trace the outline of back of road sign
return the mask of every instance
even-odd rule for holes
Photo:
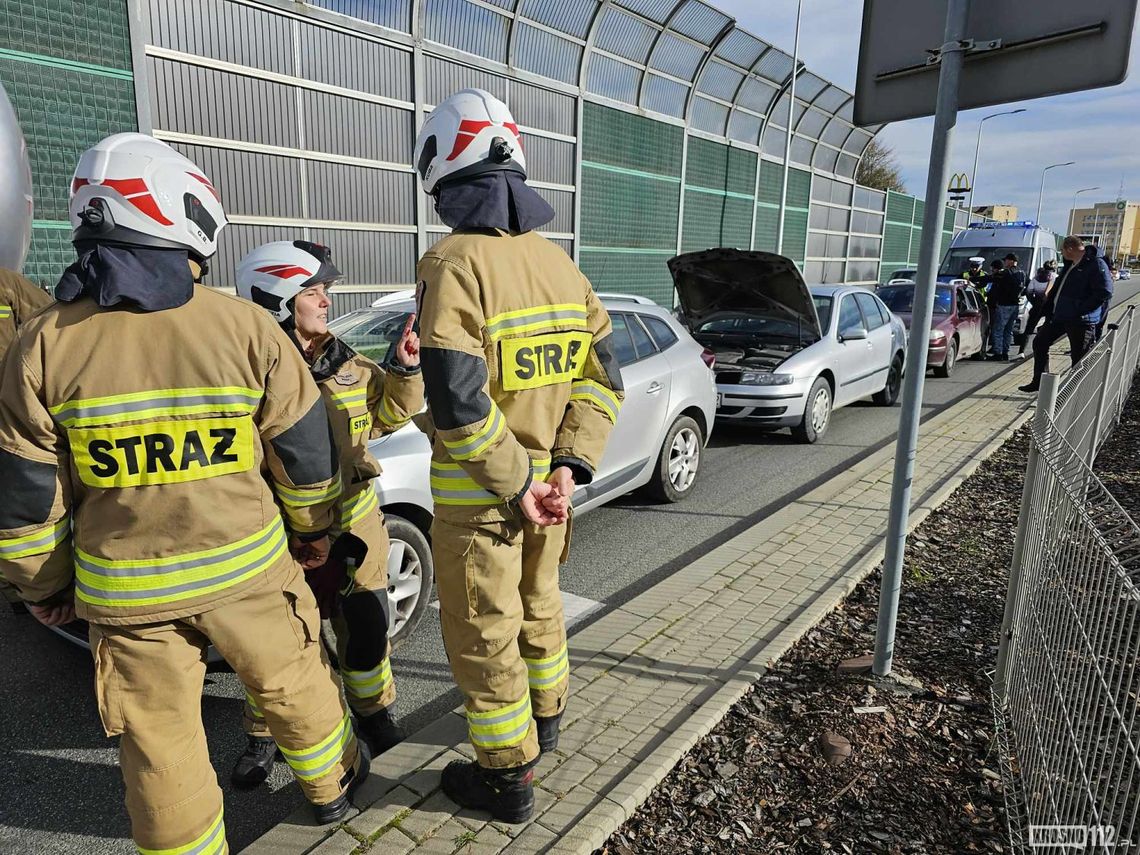
[[[972,0],[966,37],[975,41],[974,50],[966,55],[959,88],[959,109],[963,110],[1120,84],[1126,78],[1137,0]],[[948,0],[864,0],[862,35],[855,93],[854,122],[862,126],[933,115],[938,83],[938,63],[928,64],[929,54],[943,45]]]

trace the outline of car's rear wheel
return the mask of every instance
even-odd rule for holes
[[[434,577],[434,566],[429,542],[423,532],[407,519],[390,513],[385,518],[390,541],[388,568],[388,590],[389,612],[391,624],[389,635],[393,649],[398,648],[411,636],[429,605]]]
[[[674,422],[667,433],[660,452],[653,478],[647,486],[648,492],[659,501],[671,503],[683,500],[692,492],[700,466],[703,437],[701,429],[695,420],[688,416],[680,416]]]
[[[898,400],[903,375],[904,363],[901,355],[896,355],[889,368],[887,381],[883,390],[874,394],[872,398],[874,403],[881,406],[893,406]]]
[[[831,387],[825,378],[821,377],[814,382],[807,397],[804,414],[800,424],[791,428],[793,438],[802,443],[815,443],[824,436],[830,424],[833,403]]]
[[[952,376],[956,365],[957,358],[958,344],[957,340],[952,339],[948,345],[944,363],[940,366],[935,366],[933,370],[936,376],[942,378],[948,378]]]

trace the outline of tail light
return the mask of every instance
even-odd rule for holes
[[[716,361],[716,355],[714,351],[706,347],[701,354],[701,358],[708,368],[713,369]]]

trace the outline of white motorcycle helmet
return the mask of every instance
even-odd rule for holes
[[[0,194],[12,207],[0,233],[0,268],[20,272],[30,244],[33,212],[32,179],[26,145],[14,110],[2,85],[0,85]]]
[[[478,89],[464,89],[452,95],[437,105],[427,117],[417,139],[413,157],[424,191],[433,195],[442,184],[496,171],[514,171],[526,178],[526,164],[518,128],[507,106],[488,92]]]
[[[329,284],[342,279],[343,275],[333,263],[331,250],[327,247],[306,240],[270,242],[254,249],[238,263],[236,291],[238,295],[259,305],[271,312],[280,324],[291,320],[294,308],[293,298],[303,290],[321,284]]]
[[[71,186],[70,214],[74,242],[91,241],[157,248],[187,249],[198,262],[216,254],[218,235],[227,223],[219,193],[198,166],[166,144],[145,134],[123,133],[107,137],[83,154],[76,169]]]

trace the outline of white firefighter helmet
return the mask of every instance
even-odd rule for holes
[[[0,230],[0,268],[16,271],[21,270],[30,243],[33,212],[32,179],[26,145],[14,110],[2,85],[0,85],[0,195],[8,206],[4,228]]]
[[[496,171],[514,171],[526,176],[526,165],[519,130],[507,106],[488,92],[478,89],[464,89],[452,95],[437,105],[427,117],[416,141],[413,160],[425,192],[432,194],[441,184]]]
[[[293,314],[293,298],[307,288],[340,280],[343,275],[333,263],[331,251],[328,247],[302,240],[271,242],[258,247],[243,258],[238,264],[236,290],[238,295],[259,305],[271,312],[280,324],[286,322]]]
[[[71,184],[70,217],[74,229],[73,242],[91,240],[137,246],[186,249],[200,261],[215,255],[219,233],[227,223],[219,193],[198,166],[166,144],[145,134],[123,133],[107,137],[82,154]]]
[[[976,256],[968,259],[970,265],[979,267],[984,264],[985,258]]]

